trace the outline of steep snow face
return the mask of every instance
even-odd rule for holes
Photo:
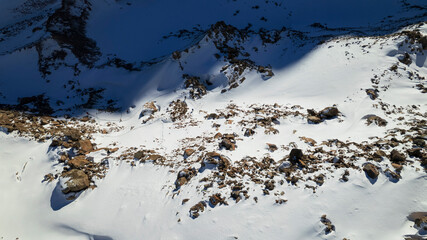
[[[279,72],[298,62],[315,49],[319,43],[344,35],[380,35],[392,33],[405,26],[426,20],[423,1],[358,1],[350,2],[332,1],[280,2],[270,1],[261,3],[254,1],[189,1],[180,2],[158,1],[32,1],[5,1],[0,28],[0,70],[1,74],[0,91],[3,103],[16,104],[18,97],[29,97],[44,94],[53,109],[61,111],[71,112],[84,106],[91,108],[113,109],[117,108],[126,109],[144,93],[158,90],[171,92],[183,86],[182,76],[199,68],[198,74],[218,78],[218,85],[225,87],[223,83],[224,77],[216,71],[231,62],[232,58],[253,60],[259,66],[271,66]],[[206,38],[207,33],[217,31],[215,23],[224,20],[225,26],[237,28],[227,36],[234,40],[223,45],[222,51],[212,43],[195,52],[202,57],[191,56],[189,60],[192,64],[170,60],[172,52],[184,54],[186,50],[198,48]],[[218,59],[214,56],[224,57],[227,44],[240,49],[238,55]],[[113,93],[118,90],[130,93],[129,98],[123,99],[123,94]],[[10,87],[9,81],[18,82],[23,88]],[[160,77],[159,89],[148,89],[154,82],[158,82]],[[157,71],[167,69],[171,76],[162,76]],[[98,104],[89,99],[96,95]],[[229,82],[230,87],[235,82]]]

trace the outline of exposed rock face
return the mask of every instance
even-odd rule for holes
[[[183,77],[185,80],[185,88],[190,88],[190,97],[194,99],[199,99],[203,96],[207,94],[206,86],[201,83],[200,81],[200,77],[192,76],[190,76],[186,74],[184,74]]]
[[[69,178],[65,183],[65,187],[62,191],[63,193],[76,192],[86,189],[89,187],[90,183],[88,175],[85,174],[83,170],[73,169],[69,171],[62,174],[62,178]]]
[[[375,179],[378,177],[379,173],[378,169],[375,165],[371,163],[367,163],[363,168],[363,170],[370,178]]]
[[[154,118],[154,114],[159,111],[159,107],[155,104],[156,103],[152,101],[144,104],[141,112],[139,116],[140,120],[141,118],[144,124],[153,118]]]

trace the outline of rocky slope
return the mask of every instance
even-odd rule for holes
[[[427,158],[426,145],[427,7],[423,1],[348,1],[259,2],[238,0],[203,3],[190,0],[180,3],[165,1],[150,2],[132,1],[63,1],[22,0],[7,3],[0,18],[0,154],[2,165],[0,185],[5,193],[0,200],[3,216],[0,220],[0,237],[7,239],[53,239],[280,239],[426,239],[426,174]]]

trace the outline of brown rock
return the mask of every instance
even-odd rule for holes
[[[189,211],[190,215],[190,217],[194,219],[198,217],[200,214],[200,212],[203,212],[205,210],[206,204],[205,202],[201,201],[200,202],[191,207]]]
[[[367,96],[368,95],[371,99],[372,100],[376,100],[374,99],[378,98],[378,90],[374,89],[366,89]]]
[[[93,147],[93,146],[90,140],[79,140],[78,143],[78,145],[82,153],[86,154],[92,152],[94,150]]]
[[[393,149],[390,155],[390,161],[396,163],[404,162],[406,159],[405,155],[401,153],[394,149],[394,151]]]
[[[422,156],[422,152],[421,150],[423,149],[419,148],[415,148],[411,149],[408,149],[407,151],[408,155],[412,157],[416,157],[421,158]]]
[[[292,149],[289,156],[289,160],[292,164],[296,164],[303,158],[303,154],[301,149]]]
[[[251,136],[255,134],[255,131],[253,129],[247,128],[245,131],[244,136],[247,137]]]
[[[368,126],[372,124],[374,124],[378,126],[383,127],[387,125],[388,123],[388,122],[380,117],[379,117],[375,115],[367,115],[362,118],[362,119],[366,119],[367,122],[366,123]]]
[[[397,170],[395,171],[401,171],[403,168],[403,166],[399,164],[395,163],[390,164],[393,165],[391,166]]]
[[[325,108],[319,112],[319,116],[323,119],[331,119],[337,117],[339,113],[339,110],[335,107],[327,107]]]
[[[225,138],[221,141],[220,146],[220,148],[224,147],[225,149],[230,150],[235,150],[236,146],[235,145],[230,139],[226,138]]]
[[[184,153],[184,157],[188,157],[192,155],[195,151],[194,149],[185,149]]]
[[[275,144],[267,143],[268,149],[272,152],[276,151],[277,149],[278,151],[278,148]]]
[[[363,171],[365,171],[365,172],[370,178],[375,179],[378,177],[379,173],[378,168],[374,165],[372,163],[368,163],[363,167]]]
[[[145,152],[141,150],[139,151],[134,154],[134,158],[139,160],[143,158],[145,156]]]
[[[160,155],[156,154],[155,154],[148,156],[146,160],[150,160],[155,162],[156,161],[164,159],[164,157]]]
[[[317,124],[323,121],[322,120],[322,119],[316,116],[308,116],[307,121],[308,119],[308,123]]]
[[[84,155],[79,155],[68,161],[68,165],[72,167],[73,168],[81,168],[85,166],[85,165],[90,163],[86,158]]]
[[[76,169],[73,169],[69,171],[62,174],[63,179],[64,178],[70,178],[65,182],[66,188],[61,191],[64,193],[73,192],[77,192],[88,188],[90,184],[89,178],[84,172],[84,171]]]

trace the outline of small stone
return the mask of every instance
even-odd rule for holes
[[[267,143],[268,149],[272,152],[276,151],[277,149],[278,151],[278,148],[275,144]]]
[[[185,149],[184,153],[184,157],[188,157],[192,155],[195,151],[194,149]]]

